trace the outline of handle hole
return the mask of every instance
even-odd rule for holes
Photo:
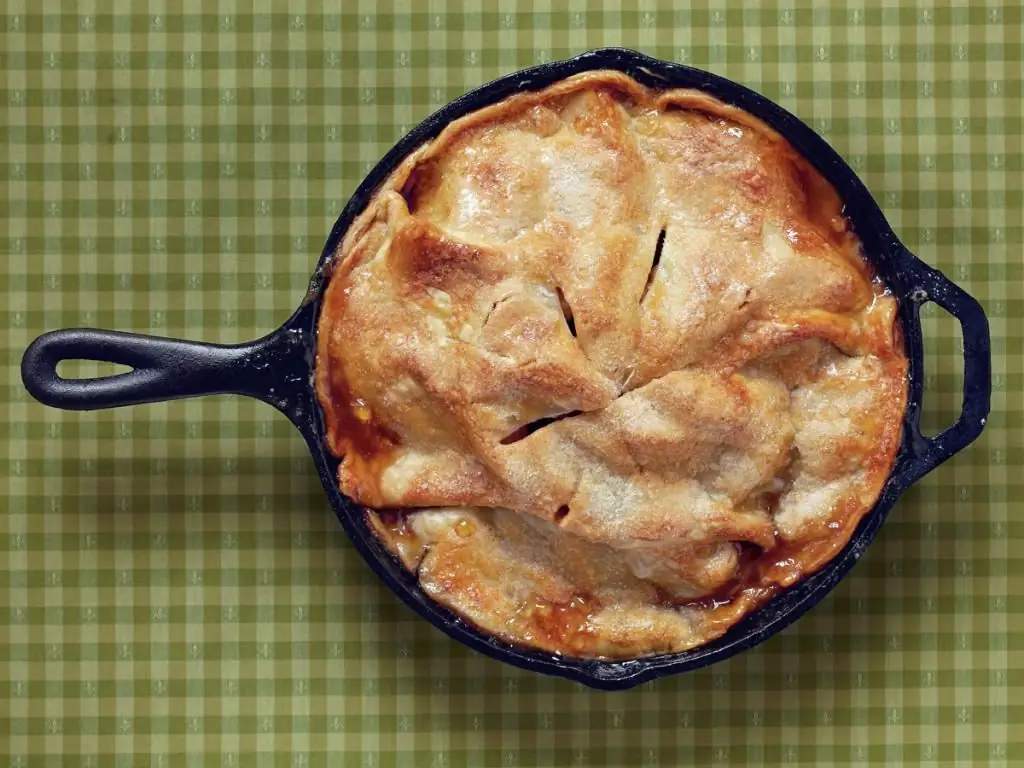
[[[92,379],[109,377],[131,372],[134,369],[130,366],[111,362],[79,359],[66,359],[58,362],[56,368],[57,377],[68,380]]]
[[[924,390],[920,424],[921,433],[927,437],[935,436],[959,419],[962,410],[964,373],[963,338],[960,324],[955,318],[933,302],[922,305],[920,314],[924,346],[924,367],[925,373]]]

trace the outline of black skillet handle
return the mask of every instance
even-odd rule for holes
[[[936,436],[926,437],[920,431],[921,397],[915,397],[912,388],[908,419],[911,481],[918,479],[977,439],[984,429],[990,409],[991,391],[991,357],[989,324],[980,303],[943,275],[906,252],[907,272],[911,287],[907,294],[914,335],[920,340],[920,307],[932,300],[961,323],[964,361],[963,411],[957,421]],[[908,350],[916,360],[916,369],[923,372],[923,348]],[[922,394],[919,380],[916,384],[918,395]]]
[[[57,330],[40,336],[26,350],[21,364],[22,381],[31,395],[45,405],[70,410],[93,410],[220,393],[242,394],[268,402],[295,420],[295,409],[304,407],[310,391],[311,345],[304,329],[293,324],[294,318],[281,329],[261,339],[241,345],[218,345],[89,328]],[[57,374],[57,363],[72,359],[91,360],[131,366],[133,370],[125,373],[95,378],[67,379]]]

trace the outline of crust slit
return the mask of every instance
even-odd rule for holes
[[[538,419],[521,426],[500,440],[501,445],[510,445],[518,442],[528,437],[539,430],[552,424],[565,419],[580,415],[582,412],[577,410],[555,416]]]
[[[643,303],[653,283],[660,264],[666,236],[666,230],[663,226],[659,233],[651,265],[643,291],[639,302]]]

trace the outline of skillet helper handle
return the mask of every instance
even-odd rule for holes
[[[920,307],[930,301],[935,302],[960,322],[962,332],[964,367],[963,402],[960,418],[936,436],[926,437],[920,431],[921,404],[915,407],[908,422],[912,435],[912,473],[915,480],[926,474],[948,458],[965,448],[980,436],[986,424],[990,409],[991,391],[991,347],[989,325],[980,303],[941,273],[919,262],[915,267],[914,279],[917,287],[909,292],[914,323],[919,326]]]
[[[248,395],[281,407],[275,400],[276,367],[274,363],[290,340],[284,330],[247,344],[226,346],[90,328],[55,330],[37,338],[26,350],[21,365],[22,381],[31,395],[45,405],[70,410],[94,410],[213,394],[228,393]],[[107,376],[77,379],[63,378],[57,372],[58,362],[71,359],[90,360],[131,366],[133,371]]]

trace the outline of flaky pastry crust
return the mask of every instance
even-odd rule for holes
[[[831,186],[773,130],[748,114],[695,90],[650,91],[620,72],[591,72],[513,97],[457,120],[401,163],[349,229],[336,256],[319,323],[316,385],[343,492],[367,508],[371,523],[433,598],[503,640],[576,656],[625,658],[688,649],[715,638],[761,602],[830,561],[880,494],[899,444],[908,372],[893,297],[875,280]]]

